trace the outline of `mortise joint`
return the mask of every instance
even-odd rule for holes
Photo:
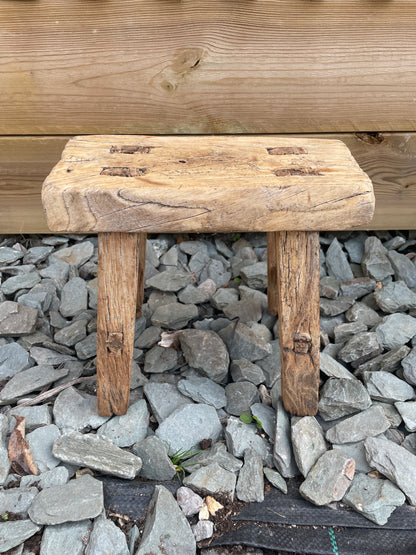
[[[124,336],[123,332],[109,332],[107,335],[106,345],[108,354],[113,354],[115,355],[120,354],[123,348]]]
[[[127,145],[117,146],[113,145],[110,149],[110,153],[117,153],[130,154],[139,153],[146,154],[150,153],[153,148],[156,148],[153,146],[131,145]]]
[[[307,150],[302,147],[268,147],[267,151],[269,155],[294,155],[307,154]]]
[[[312,339],[310,335],[306,333],[298,332],[293,333],[293,352],[301,354],[306,354],[311,352],[312,348]]]

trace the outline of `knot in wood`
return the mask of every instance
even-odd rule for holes
[[[107,336],[106,345],[108,353],[117,354],[121,352],[123,347],[124,340],[124,336],[123,332],[109,332]]]
[[[293,333],[293,350],[295,353],[306,354],[311,352],[312,348],[312,339],[310,335],[306,333],[298,332]]]

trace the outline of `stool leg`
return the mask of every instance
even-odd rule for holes
[[[138,255],[137,259],[138,269],[137,292],[136,313],[136,318],[139,318],[141,315],[142,307],[144,296],[145,274],[146,248],[147,233],[137,233],[138,249]]]
[[[270,314],[274,316],[278,314],[279,307],[278,296],[278,275],[277,264],[278,240],[279,232],[267,232],[267,277],[268,285],[267,289],[268,309]]]
[[[298,416],[315,415],[318,409],[320,325],[319,318],[319,281],[320,277],[319,244],[319,232],[277,232],[271,242],[275,249],[269,257],[275,260],[277,279],[277,293],[275,281],[272,287],[272,302],[278,302],[279,328],[279,338],[281,350],[282,372],[282,396],[285,409],[291,413]]]
[[[107,416],[125,414],[128,408],[134,337],[138,268],[138,235],[134,234],[114,232],[115,233],[98,233],[99,256],[98,261],[97,343],[97,391],[98,411],[100,415]]]

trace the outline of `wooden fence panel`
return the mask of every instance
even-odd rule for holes
[[[33,1],[1,0],[0,5],[0,134],[27,135],[118,133],[294,133],[416,130],[416,2],[412,0],[273,0],[105,0],[39,0]]]
[[[375,216],[369,227],[373,229],[416,229],[416,134],[394,133],[381,134],[338,134],[318,135],[323,138],[338,138],[346,143],[361,166],[369,175],[374,183],[376,198],[376,209]],[[48,233],[41,203],[40,194],[42,182],[53,166],[59,159],[63,148],[69,137],[0,137],[0,233]]]

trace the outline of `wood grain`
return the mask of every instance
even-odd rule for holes
[[[267,291],[268,309],[270,314],[275,316],[278,314],[279,306],[278,272],[278,233],[274,232],[267,232],[267,282],[268,284]]]
[[[275,0],[240,1],[230,0],[109,0],[105,2],[50,0],[25,1],[3,0],[0,4],[0,92],[2,103],[0,130],[1,134],[214,133],[290,133],[416,130],[416,73],[413,68],[416,57],[416,3],[412,0],[377,1],[371,0]]]
[[[136,234],[112,233],[100,233],[98,237],[98,291],[97,314],[97,395],[98,411],[100,415],[107,416],[125,414],[128,409],[135,323],[138,268],[137,260],[139,239]]]
[[[139,318],[141,315],[144,296],[145,278],[146,247],[147,233],[137,233],[137,271],[138,275],[137,282],[137,289],[136,312],[136,318]]]
[[[375,215],[371,223],[365,226],[370,229],[416,229],[416,134],[406,133],[383,133],[375,134],[361,133],[359,134],[345,134],[313,135],[318,137],[340,139],[347,145],[362,168],[369,176],[373,182],[376,199]],[[42,182],[60,158],[63,148],[70,137],[0,137],[0,233],[49,233],[42,206],[40,193]]]
[[[75,137],[68,142],[61,159],[46,179],[42,189],[42,201],[46,211],[49,229],[56,232],[100,232],[104,231],[139,232],[202,232],[342,229],[369,223],[374,213],[374,197],[371,181],[354,160],[345,144],[340,141],[267,135],[187,136],[124,136],[99,135]]]
[[[276,248],[275,256],[277,263],[277,271],[279,340],[281,351],[282,373],[282,398],[285,409],[295,416],[316,415],[318,408],[320,332],[319,315],[319,232],[281,232],[276,234],[274,244]]]

